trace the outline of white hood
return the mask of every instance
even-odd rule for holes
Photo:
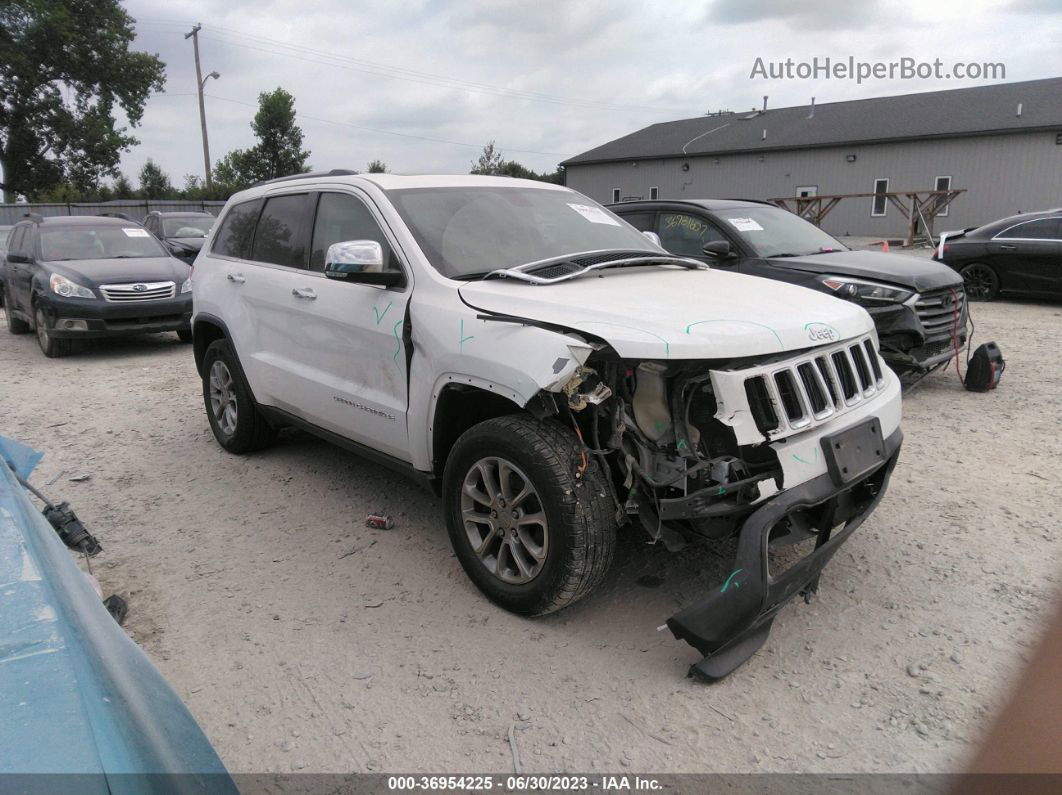
[[[572,328],[607,340],[621,357],[635,359],[715,359],[764,355],[807,348],[868,333],[875,327],[867,312],[855,304],[801,287],[765,279],[717,270],[694,271],[677,268],[652,267],[606,270],[550,285],[536,286],[506,278],[463,284],[459,290],[465,304],[488,313],[511,315]]]

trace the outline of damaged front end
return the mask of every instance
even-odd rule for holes
[[[702,599],[666,620],[668,629],[706,656],[690,671],[711,681],[721,678],[745,661],[765,641],[776,611],[795,595],[814,593],[820,573],[835,551],[872,511],[883,494],[903,436],[894,423],[886,426],[867,410],[890,390],[894,377],[884,372],[871,334],[848,342],[755,360],[624,360],[602,344],[556,393],[539,393],[536,412],[569,421],[586,448],[608,474],[619,523],[638,523],[650,540],[676,552],[691,543],[737,538],[737,554],[729,575]],[[812,550],[784,571],[771,571],[770,552],[776,547],[803,541]],[[851,422],[837,420],[849,414]]]

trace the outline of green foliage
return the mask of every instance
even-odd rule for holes
[[[129,50],[134,38],[133,21],[116,0],[5,0],[0,5],[0,160],[3,166],[4,191],[36,199],[55,189],[86,192],[98,191],[101,178],[115,175],[121,154],[138,141],[117,125],[113,112],[120,107],[132,127],[139,124],[148,95],[164,86],[164,65],[158,56]]]
[[[258,142],[248,150],[234,150],[218,160],[213,170],[212,180],[231,192],[239,190],[261,181],[310,171],[306,162],[311,152],[302,149],[303,133],[295,123],[294,97],[279,86],[275,91],[259,94],[259,109],[250,125]]]
[[[564,171],[560,166],[553,172],[544,172],[540,173],[526,167],[514,160],[505,160],[500,150],[496,148],[494,141],[490,141],[484,148],[478,160],[472,164],[471,174],[503,176],[535,180],[559,184],[564,184]]]
[[[375,159],[368,163],[367,170],[368,173],[387,173],[388,170],[386,164],[382,161],[378,159]]]
[[[146,199],[162,199],[175,198],[179,195],[174,188],[168,176],[150,157],[140,171],[138,176],[140,187],[137,193],[139,198]]]
[[[134,189],[129,179],[123,173],[119,173],[115,180],[111,189],[112,190],[114,199],[130,199],[134,198]]]

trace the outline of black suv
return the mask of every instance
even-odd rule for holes
[[[50,358],[69,354],[72,339],[176,331],[182,341],[191,342],[190,324],[192,301],[189,265],[169,255],[158,241],[141,225],[123,218],[93,216],[44,218],[30,215],[14,227],[9,238],[2,284],[8,328],[13,335],[35,330],[42,351]]]
[[[869,312],[879,333],[881,354],[897,373],[923,374],[946,364],[965,343],[967,319],[963,281],[952,269],[931,260],[881,252],[851,250],[813,224],[788,211],[765,202],[723,199],[670,201],[635,201],[609,205],[610,209],[642,232],[654,232],[668,252],[702,260],[736,272],[794,283],[856,302]]]
[[[144,219],[144,226],[163,243],[172,255],[191,263],[198,254],[216,219],[213,215],[203,212],[170,212],[152,211]]]

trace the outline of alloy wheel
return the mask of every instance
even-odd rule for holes
[[[994,284],[994,275],[986,266],[974,264],[964,269],[962,274],[967,294],[971,300],[984,300],[991,294]]]
[[[500,457],[485,457],[473,464],[462,481],[461,510],[464,529],[474,554],[488,571],[501,581],[515,585],[527,584],[539,574],[546,560],[549,541],[549,529],[541,498],[528,476],[514,464]]]
[[[215,360],[211,367],[209,375],[209,396],[212,412],[217,425],[225,435],[230,436],[235,432],[237,424],[237,403],[232,374],[226,364],[220,360]]]

